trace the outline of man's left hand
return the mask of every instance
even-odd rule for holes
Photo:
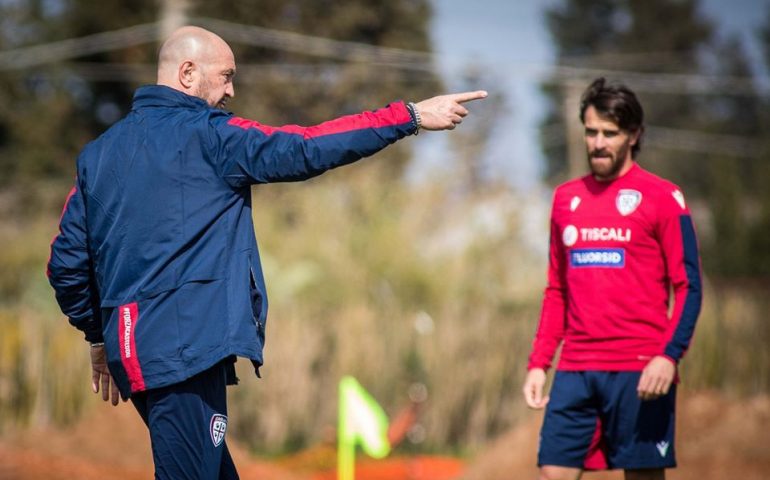
[[[658,398],[667,394],[675,377],[676,371],[676,366],[669,358],[662,356],[654,356],[645,367],[642,372],[637,389],[639,397],[643,400],[653,400]]]

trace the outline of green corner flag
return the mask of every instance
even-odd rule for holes
[[[358,442],[367,454],[375,458],[384,458],[390,451],[390,445],[387,438],[388,420],[384,411],[365,389],[352,376],[346,376],[341,379],[339,386],[338,452],[338,480],[354,480],[355,447]]]

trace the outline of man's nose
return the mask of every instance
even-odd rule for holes
[[[606,141],[606,137],[601,133],[600,133],[596,135],[595,140],[595,148],[597,149],[601,149],[605,147],[607,142]]]
[[[225,94],[232,98],[235,96],[234,87],[234,86],[232,83],[228,84]]]

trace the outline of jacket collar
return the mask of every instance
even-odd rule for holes
[[[134,95],[132,109],[151,107],[179,107],[197,109],[208,108],[208,104],[200,98],[188,95],[182,92],[166,86],[160,85],[147,85],[138,88]]]

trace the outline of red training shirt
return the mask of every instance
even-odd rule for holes
[[[664,355],[677,362],[685,352],[691,339],[701,304],[700,262],[693,224],[681,190],[675,185],[648,172],[635,163],[621,178],[606,182],[598,182],[590,175],[564,183],[556,189],[552,205],[548,284],[545,290],[541,315],[528,367],[548,369],[559,344],[563,342],[558,369],[565,370],[641,371],[653,356]],[[673,308],[669,317],[670,293],[673,288]]]

